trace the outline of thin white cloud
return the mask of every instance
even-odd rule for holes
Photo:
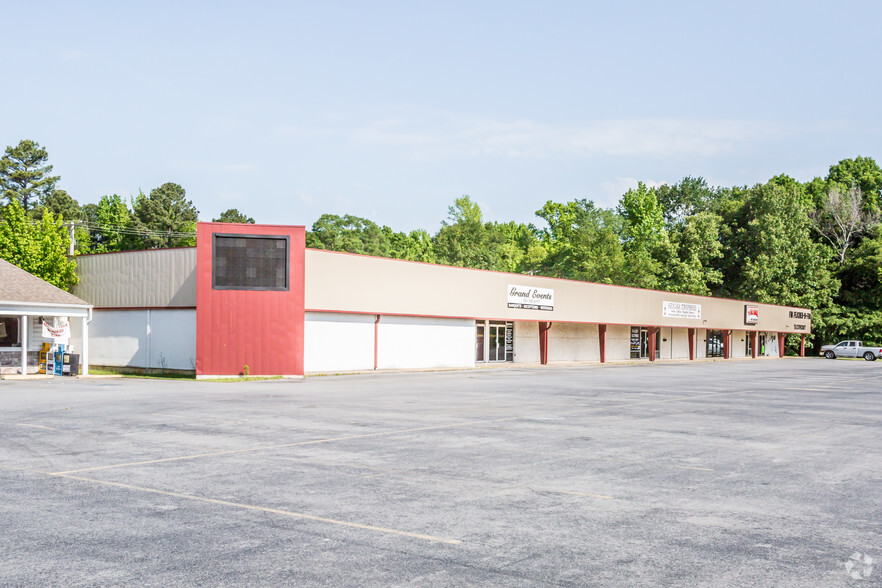
[[[459,154],[538,158],[558,156],[648,156],[652,157],[707,156],[743,152],[757,144],[779,140],[799,134],[823,130],[829,123],[818,125],[788,125],[766,121],[723,119],[708,120],[663,118],[606,120],[583,125],[554,125],[525,120],[506,121],[471,118],[448,113],[435,113],[427,116],[387,118],[358,127],[351,134],[351,139],[362,144],[396,146],[410,149],[415,157],[444,156]]]
[[[602,181],[601,186],[603,200],[596,204],[607,205],[616,203],[628,190],[637,188],[638,184],[641,180],[635,178],[623,177],[617,177],[612,180]],[[651,188],[660,186],[666,182],[647,180],[642,182],[647,186]]]

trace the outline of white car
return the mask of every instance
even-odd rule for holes
[[[871,347],[867,346],[863,346],[861,341],[850,340],[840,342],[835,345],[826,345],[821,347],[820,354],[829,359],[844,358],[855,358],[862,357],[867,361],[873,361],[882,356],[882,347],[876,346]]]

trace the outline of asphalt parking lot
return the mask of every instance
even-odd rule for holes
[[[681,364],[510,369],[340,376],[230,384],[163,380],[0,381],[0,585],[315,585],[833,586],[882,585],[882,362],[836,361],[809,358]]]

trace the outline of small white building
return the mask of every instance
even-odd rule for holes
[[[80,373],[88,374],[88,329],[92,314],[92,305],[85,301],[27,272],[0,258],[0,374],[14,373],[23,374],[38,372],[39,354],[43,343],[54,343],[60,339],[43,338],[43,322],[52,323],[52,319],[61,318],[70,323],[71,336],[64,339],[69,351],[80,356]]]

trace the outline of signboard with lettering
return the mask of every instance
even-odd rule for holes
[[[701,305],[692,303],[663,301],[663,317],[693,319],[701,319]]]
[[[758,306],[754,305],[745,305],[745,316],[744,320],[745,324],[752,325],[759,324],[759,310]]]
[[[508,308],[549,311],[553,311],[554,307],[554,290],[552,289],[533,287],[514,285],[508,285],[507,302]]]
[[[633,327],[632,325],[630,333],[630,358],[640,358],[640,327]]]
[[[66,321],[62,322],[57,326],[51,326],[44,321],[42,323],[42,332],[41,334],[43,338],[65,339],[70,337],[70,324]]]

